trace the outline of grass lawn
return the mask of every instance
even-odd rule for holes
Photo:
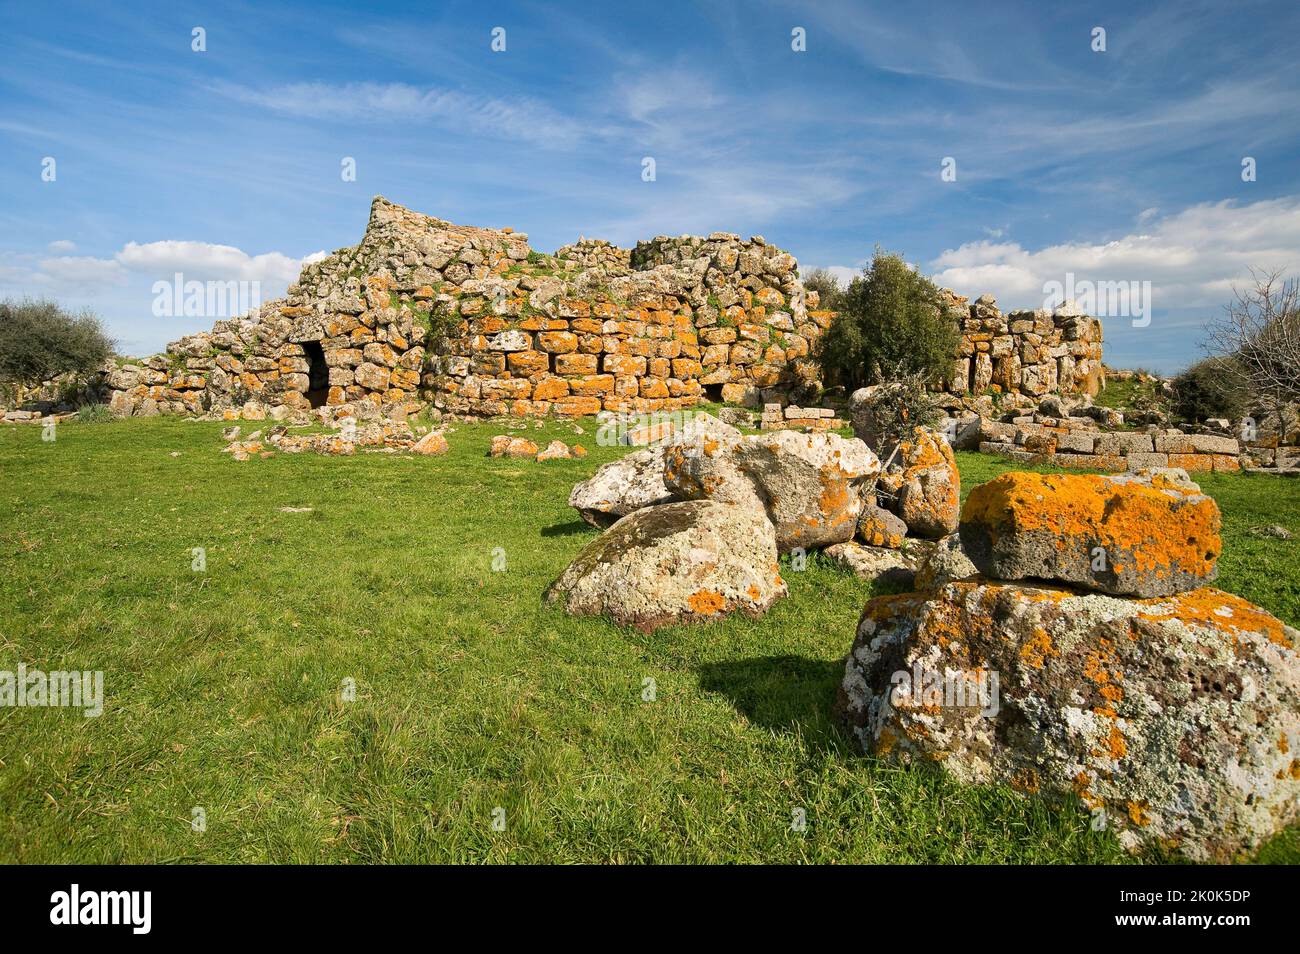
[[[221,424],[150,419],[60,426],[53,444],[34,426],[0,428],[0,669],[104,670],[106,706],[99,719],[68,709],[0,708],[0,860],[26,862],[1047,862],[1130,862],[1109,832],[1092,832],[1087,814],[993,788],[962,788],[923,768],[903,769],[857,755],[829,719],[833,697],[868,587],[813,557],[806,572],[785,572],[791,594],[763,618],[644,634],[545,608],[540,594],[594,533],[566,505],[569,488],[621,450],[596,447],[591,420],[580,438],[559,421],[529,435],[585,443],[590,458],[542,464],[484,457],[495,425],[458,425],[442,459],[362,452],[349,459],[290,454],[238,464],[219,452]],[[1300,483],[1235,474],[1200,481],[1224,509],[1226,536],[1220,584],[1300,626],[1300,541],[1255,540],[1246,528],[1277,522],[1300,534]],[[1015,466],[1001,459],[962,454],[958,458],[968,487]],[[1261,849],[1260,862],[1300,861],[1300,830],[1293,828]],[[191,569],[194,547],[206,549],[206,572]],[[806,811],[807,831],[792,831],[792,811]],[[206,813],[205,832],[190,825],[196,806]],[[654,701],[641,698],[647,677],[658,685]],[[341,697],[347,679],[355,680],[355,702]],[[493,830],[496,808],[504,808],[504,830]]]

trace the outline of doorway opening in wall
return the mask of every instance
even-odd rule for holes
[[[327,402],[329,386],[328,381],[328,368],[321,343],[317,341],[307,341],[302,344],[309,366],[308,372],[309,384],[306,394],[312,408],[323,407]]]
[[[723,402],[722,392],[723,388],[722,383],[704,385],[704,390],[707,400],[711,402],[719,403]]]

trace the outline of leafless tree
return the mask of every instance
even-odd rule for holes
[[[1234,301],[1225,307],[1223,316],[1207,325],[1206,349],[1213,356],[1234,360],[1243,370],[1254,397],[1280,416],[1283,405],[1300,401],[1300,282],[1295,278],[1284,278],[1281,270],[1251,269],[1251,283],[1243,289],[1234,287]]]

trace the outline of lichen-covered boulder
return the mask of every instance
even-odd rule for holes
[[[1216,578],[1216,561],[1222,547],[1219,535],[1221,520],[1216,502],[1191,485],[1157,474],[1146,478],[1011,472],[973,489],[963,507],[960,534],[965,551],[983,575],[1005,580],[1036,579],[1060,581],[1115,595],[1160,596],[1192,589]]]
[[[573,615],[604,615],[616,621],[649,631],[667,624],[709,621],[737,612],[757,617],[788,591],[780,574],[773,528],[760,511],[705,500],[670,503],[642,509],[622,518],[580,552],[547,592],[546,602],[560,605]]]
[[[662,504],[676,499],[663,482],[664,456],[667,448],[676,444],[706,439],[719,441],[739,439],[740,431],[705,412],[694,415],[682,426],[657,445],[625,456],[600,467],[592,477],[575,485],[567,502],[591,525],[603,528],[611,525],[620,518],[642,508]]]
[[[895,514],[876,505],[874,491],[870,494],[870,502],[865,502],[858,522],[857,536],[864,544],[874,547],[898,548],[902,546],[908,531],[908,525]]]
[[[1300,817],[1300,633],[1240,598],[1207,587],[1168,597],[1137,600],[1073,591],[975,580],[948,583],[935,593],[879,597],[866,604],[836,704],[840,717],[864,751],[898,760],[936,763],[962,783],[1007,783],[1023,792],[1072,799],[1131,849],[1155,844],[1199,860],[1223,860],[1262,841]]]
[[[677,496],[688,499],[712,499],[764,512],[775,528],[778,548],[785,553],[797,547],[819,547],[852,540],[861,510],[863,485],[879,473],[879,461],[863,442],[827,433],[801,433],[781,431],[726,441],[699,440],[670,446],[665,457],[664,484]]]
[[[620,518],[643,508],[669,502],[675,499],[663,483],[663,453],[661,448],[637,451],[601,466],[592,477],[575,485],[568,500],[569,506],[575,508],[587,523],[602,528],[610,526]]]
[[[901,518],[911,533],[926,538],[936,539],[957,530],[960,510],[960,477],[952,450],[946,439],[937,432],[919,426],[913,429],[912,437],[898,444],[896,453],[877,483],[879,499]]]

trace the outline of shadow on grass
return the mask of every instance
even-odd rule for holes
[[[849,752],[848,741],[835,725],[832,712],[837,690],[845,672],[843,660],[826,661],[791,655],[782,655],[711,663],[698,667],[701,689],[726,695],[738,711],[753,723],[777,732],[797,734],[813,749],[821,751]]]
[[[583,521],[577,520],[561,524],[557,524],[542,528],[540,532],[542,537],[571,536],[591,532],[596,529]]]

